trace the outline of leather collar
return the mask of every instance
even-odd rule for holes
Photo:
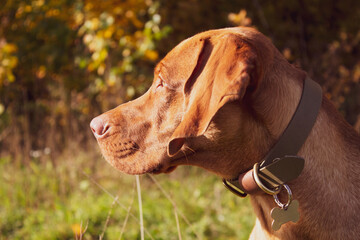
[[[314,125],[320,109],[322,101],[322,90],[319,84],[318,84],[308,77],[306,77],[304,81],[302,95],[300,101],[294,114],[287,127],[284,131],[282,135],[274,146],[260,163],[258,174],[262,182],[266,187],[274,189],[298,177],[302,171],[304,166],[304,158],[297,156],[297,154],[303,145],[311,131]],[[241,174],[240,182],[238,178],[230,180],[223,179],[224,185],[231,191],[237,195],[244,197],[253,190],[251,186],[256,186],[256,184],[252,173],[253,169]]]

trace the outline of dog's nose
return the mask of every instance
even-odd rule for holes
[[[101,117],[102,116],[98,116],[91,121],[90,125],[91,129],[95,136],[96,137],[100,137],[104,136],[109,129],[110,127],[110,125],[105,122]]]

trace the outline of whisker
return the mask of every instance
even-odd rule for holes
[[[193,153],[195,153],[197,152],[193,149],[187,146],[184,147],[189,150]]]
[[[146,152],[142,150],[138,147],[130,147],[129,149],[137,151],[144,153]]]
[[[189,164],[189,162],[186,152],[183,150],[181,150],[184,155],[185,159],[186,159],[186,163]]]
[[[163,149],[166,149],[166,147],[162,146],[159,144],[155,145],[150,146],[152,147],[146,147],[146,149],[144,150],[140,149],[140,147],[134,147],[128,148],[132,150],[138,151],[144,154],[149,154],[149,151],[155,150],[156,151]]]

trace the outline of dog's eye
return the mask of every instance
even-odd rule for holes
[[[164,84],[163,80],[159,78],[158,83],[157,81],[156,89],[157,89],[164,86]]]

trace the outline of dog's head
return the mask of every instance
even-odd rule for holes
[[[241,155],[245,158],[249,155],[255,157],[262,154],[244,149],[252,141],[251,132],[256,130],[256,125],[245,98],[256,91],[266,71],[267,64],[273,55],[270,41],[256,31],[248,28],[234,28],[204,32],[185,40],[175,47],[155,68],[153,84],[144,95],[133,101],[121,105],[95,118],[91,123],[91,127],[98,142],[105,158],[112,166],[126,173],[135,174],[169,172],[177,166],[182,164],[197,165],[223,176],[235,175],[235,168],[246,168],[252,163],[239,163],[232,160],[237,155]]]

